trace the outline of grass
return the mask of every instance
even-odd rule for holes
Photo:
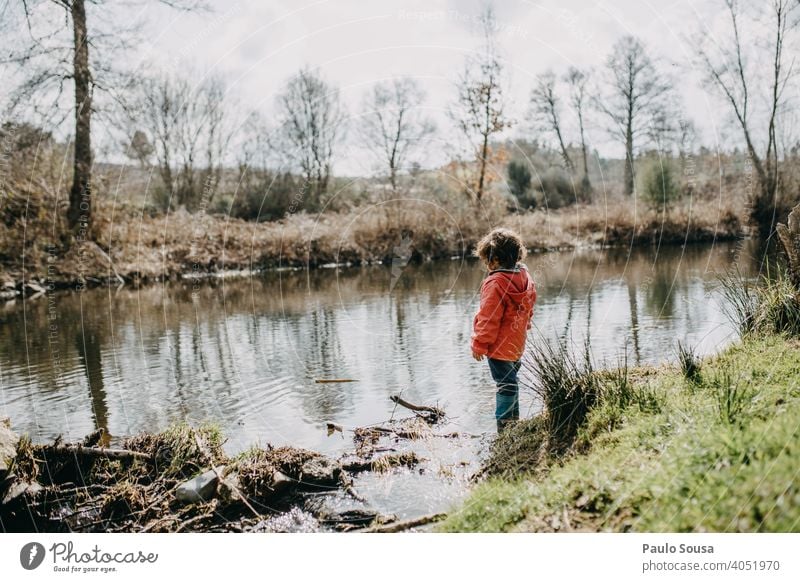
[[[800,293],[794,286],[783,268],[771,268],[767,263],[767,271],[759,280],[753,281],[746,278],[737,269],[721,277],[720,281],[725,301],[725,312],[728,318],[738,329],[741,336],[768,333],[784,333],[795,336],[800,335]]]
[[[694,347],[679,341],[677,343],[677,351],[679,364],[684,377],[688,382],[696,383],[700,381],[701,377],[701,363]]]
[[[211,423],[205,423],[196,428],[182,421],[172,425],[158,434],[142,433],[126,439],[123,444],[124,448],[148,454],[155,458],[158,471],[165,477],[188,478],[197,474],[206,467],[220,464],[226,458],[223,450],[224,438],[218,425]]]
[[[477,486],[464,505],[451,514],[439,528],[444,531],[626,531],[800,532],[800,384],[800,342],[787,336],[769,335],[760,337],[750,336],[718,355],[702,362],[703,374],[699,379],[689,380],[679,365],[634,369],[621,373],[598,372],[599,393],[567,454],[555,457],[540,454],[544,427],[540,418],[525,420],[513,428],[514,447],[504,448],[499,440],[487,466],[487,479]]]
[[[597,377],[594,373],[588,344],[584,346],[583,352],[580,356],[563,344],[547,341],[543,339],[529,345],[527,354],[529,358],[523,359],[523,366],[530,370],[534,379],[533,390],[544,405],[546,412],[544,416],[545,430],[547,441],[546,445],[551,454],[559,454],[571,444],[579,427],[584,423],[587,414],[597,398],[598,386]]]

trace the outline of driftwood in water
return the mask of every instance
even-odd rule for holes
[[[409,402],[401,398],[400,395],[394,395],[389,398],[398,405],[403,407],[416,413],[422,413],[421,416],[430,422],[434,423],[444,418],[445,414],[443,410],[437,407],[418,405]]]
[[[348,383],[357,382],[357,379],[315,379],[315,383],[321,384],[332,383]]]
[[[443,520],[447,515],[444,513],[436,513],[417,518],[400,521],[388,524],[375,526],[361,530],[362,533],[394,533],[404,531]]]
[[[396,517],[392,515],[382,515],[373,510],[367,509],[351,509],[339,512],[320,512],[318,516],[319,522],[340,532],[356,531],[362,528],[377,525],[383,525],[396,521]]]

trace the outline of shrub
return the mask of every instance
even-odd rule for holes
[[[537,177],[539,184],[539,189],[542,195],[542,205],[550,209],[555,209],[574,204],[577,200],[578,196],[575,185],[570,177],[563,169],[552,167]]]
[[[292,209],[293,200],[299,200],[303,194],[302,183],[288,172],[280,173],[274,173],[266,171],[256,170],[244,173],[239,183],[239,187],[230,207],[230,212],[233,217],[248,220],[266,221],[279,219]],[[301,210],[303,202],[295,202],[296,210]]]
[[[508,172],[509,188],[512,194],[523,208],[531,208],[535,207],[535,198],[528,196],[531,184],[532,175],[526,163],[512,160],[508,165],[507,172]]]
[[[677,178],[673,162],[667,158],[660,158],[647,161],[643,170],[640,175],[640,192],[643,199],[654,208],[667,210],[672,202],[680,198],[681,194],[680,184]]]

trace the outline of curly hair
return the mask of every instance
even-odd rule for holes
[[[481,239],[477,244],[474,255],[480,258],[488,265],[493,260],[497,260],[501,268],[513,268],[517,263],[525,258],[527,252],[521,237],[515,232],[509,229],[503,228],[496,228]]]

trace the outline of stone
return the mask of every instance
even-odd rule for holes
[[[208,470],[194,478],[187,481],[178,486],[175,493],[176,499],[184,503],[199,503],[213,498],[216,494],[219,477],[225,467],[219,467],[217,468]]]
[[[24,495],[31,499],[44,489],[39,483],[31,483],[17,479],[15,479],[10,485],[6,491],[0,504],[0,506],[5,506],[13,503]]]

